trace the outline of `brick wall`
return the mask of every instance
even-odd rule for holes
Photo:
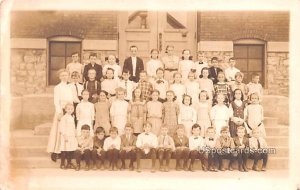
[[[256,38],[261,39],[267,41],[289,41],[289,12],[258,12],[248,11],[226,12],[222,11],[214,12],[210,11],[208,12],[198,12],[198,41],[231,41],[244,38]]]
[[[44,11],[15,11],[11,13],[11,38],[46,38],[54,36],[63,35],[68,35],[86,39],[111,40],[117,39],[118,30],[117,25],[117,12],[111,11]]]

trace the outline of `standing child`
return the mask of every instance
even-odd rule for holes
[[[256,171],[260,171],[257,165],[258,161],[262,159],[263,161],[261,171],[266,171],[266,169],[268,158],[268,154],[265,150],[268,148],[267,144],[265,140],[261,135],[260,129],[256,128],[252,130],[252,136],[249,140],[250,152],[249,158],[250,158],[254,159],[254,163],[252,169],[252,170]]]
[[[72,62],[68,64],[67,63],[66,70],[68,71],[69,75],[69,82],[71,82],[71,75],[74,73],[72,72],[77,72],[79,76],[78,82],[79,81],[81,84],[83,80],[82,81],[83,65],[78,61],[79,59],[79,53],[77,52],[75,52],[71,54],[72,58]]]
[[[158,58],[159,51],[156,49],[152,49],[150,53],[151,54],[150,58],[151,58],[146,64],[146,69],[149,79],[150,82],[154,81],[156,78],[156,73],[158,68],[163,68],[163,64],[162,63]]]
[[[156,171],[155,167],[156,159],[156,151],[158,144],[157,136],[152,133],[151,131],[152,127],[151,123],[147,122],[144,127],[144,132],[138,135],[136,144],[137,150],[137,172],[141,172],[140,165],[140,159],[143,158],[151,158],[152,160],[152,167],[151,171],[152,173]]]
[[[147,76],[147,72],[145,71],[141,71],[140,74],[140,79],[138,83],[138,88],[140,88],[141,89],[142,99],[146,101],[148,101],[148,99],[150,96],[153,89],[153,88],[152,84],[148,81]]]
[[[121,170],[124,170],[125,168],[125,159],[128,158],[130,159],[129,170],[133,171],[134,170],[133,165],[133,163],[136,158],[136,142],[137,138],[134,134],[133,136],[133,128],[131,124],[129,123],[128,122],[125,126],[125,133],[120,137],[121,139],[121,141],[120,158],[122,162]]]
[[[75,152],[74,157],[76,160],[77,165],[75,169],[77,171],[79,171],[81,166],[80,161],[81,163],[82,156],[84,159],[86,164],[85,166],[85,170],[89,170],[90,168],[91,152],[93,149],[93,139],[91,135],[90,137],[91,132],[90,131],[90,126],[88,125],[83,125],[81,128],[81,134],[78,138],[77,136],[78,145],[77,149]]]
[[[212,57],[211,60],[211,65],[212,65],[209,69],[209,77],[213,82],[213,84],[216,84],[218,81],[217,77],[219,72],[220,72],[223,70],[219,68],[219,61],[217,57]]]
[[[178,124],[183,124],[185,127],[185,131],[188,137],[191,136],[192,127],[197,121],[197,114],[195,109],[191,106],[192,104],[192,100],[191,96],[187,95],[184,95],[182,104],[181,105],[179,110],[178,120]]]
[[[108,64],[104,65],[103,70],[103,75],[105,76],[107,73],[107,69],[109,68],[113,70],[114,71],[113,78],[117,83],[119,81],[119,77],[121,77],[121,68],[116,62],[116,56],[112,54],[111,53],[108,57]]]
[[[229,129],[227,126],[223,126],[221,130],[221,136],[217,139],[216,143],[216,147],[218,150],[219,168],[219,170],[224,171],[225,171],[225,169],[223,165],[223,160],[228,158],[229,162],[228,168],[231,172],[233,170],[232,165],[234,156],[233,155],[232,151],[235,147],[233,139],[230,137],[229,133]]]
[[[189,140],[187,136],[185,134],[185,129],[184,125],[180,124],[179,124],[175,134],[173,138],[175,146],[176,151],[175,149],[176,167],[176,171],[180,171],[182,169],[185,171],[189,170],[188,169],[187,162],[188,164],[189,154],[190,152],[188,146]],[[180,163],[181,160],[183,160],[183,164]]]
[[[227,105],[229,104],[230,90],[229,86],[225,81],[225,76],[223,72],[219,72],[217,76],[218,77],[218,81],[214,86],[214,90],[216,94],[223,94],[225,98],[225,104]]]
[[[160,164],[160,171],[163,171],[168,172],[169,170],[169,165],[172,153],[175,149],[174,141],[173,141],[172,137],[168,135],[168,127],[164,126],[162,126],[160,135],[158,137],[158,149],[157,151]],[[166,160],[166,164],[164,168],[163,166],[163,163],[164,159]]]
[[[95,104],[95,129],[97,129],[99,127],[103,127],[104,129],[105,136],[108,136],[109,134],[109,129],[111,128],[109,110],[110,112],[111,103],[108,101],[107,96],[108,93],[105,91],[101,90],[99,94],[98,102],[96,103]]]
[[[206,129],[206,133],[204,141],[205,143],[205,155],[208,159],[208,169],[209,171],[218,172],[217,166],[218,160],[218,156],[216,150],[216,142],[217,138],[216,135],[215,130],[213,127],[209,127]]]
[[[118,135],[118,130],[116,127],[112,127],[110,130],[110,136],[105,139],[103,148],[106,153],[105,153],[108,160],[109,161],[110,169],[109,169],[110,171],[117,170],[117,163],[120,149],[121,143],[121,139]]]
[[[202,52],[198,51],[197,54],[197,60],[194,64],[194,68],[196,69],[196,79],[198,79],[202,73],[202,69],[206,67],[207,69],[208,67],[208,66],[207,62],[204,61],[204,54]]]
[[[63,115],[63,109],[67,103],[72,102],[73,102],[73,99],[72,90],[68,84],[67,85],[68,77],[68,72],[65,70],[59,70],[58,74],[61,82],[57,85],[54,88],[54,96],[55,114],[53,120],[53,124],[52,124],[50,133],[48,141],[47,150],[48,153],[51,153],[51,159],[56,162],[57,156],[60,152],[60,143],[61,143],[59,130],[58,123],[58,122]]]
[[[157,79],[153,82],[153,88],[159,91],[160,92],[159,99],[162,103],[166,100],[166,91],[167,91],[169,86],[167,81],[164,78],[163,80],[164,72],[163,68],[158,68],[156,72]]]
[[[158,101],[159,93],[159,91],[157,90],[153,90],[152,95],[151,101],[147,102],[146,106],[147,108],[147,122],[150,122],[152,125],[152,132],[157,136],[158,136],[161,129],[162,123],[162,115],[163,105],[162,103]]]
[[[114,70],[110,68],[107,68],[105,78],[102,82],[101,85],[101,89],[107,92],[108,92],[108,97],[111,101],[114,96],[115,98],[116,93],[115,90],[118,86],[118,82],[115,80],[114,79]]]
[[[87,75],[89,75],[88,73],[90,69],[94,69],[95,71],[95,81],[96,79],[99,83],[102,78],[102,66],[96,63],[97,59],[97,54],[95,53],[91,53],[89,57],[89,59],[90,63],[84,66],[83,77],[85,81],[88,81],[90,77]]]
[[[119,134],[123,134],[125,125],[127,122],[127,116],[128,106],[128,102],[124,100],[125,93],[125,89],[119,87],[119,88],[116,89],[116,100],[113,101],[110,109],[111,123],[111,125],[117,127],[118,129]]]
[[[74,151],[77,149],[77,141],[76,136],[74,119],[72,115],[74,111],[74,107],[72,103],[68,103],[65,107],[66,114],[62,117],[59,123],[59,128],[61,139],[60,147],[61,155],[61,163],[60,168],[63,169],[67,169],[72,167],[71,160],[73,156]],[[65,166],[65,160],[67,157],[67,166]]]
[[[169,90],[166,94],[167,94],[167,101],[164,103],[163,104],[162,115],[163,125],[168,126],[170,136],[173,136],[175,133],[178,120],[179,111],[179,107],[177,103],[174,102],[174,97],[175,95],[173,91]]]
[[[233,115],[230,119],[229,125],[230,133],[231,137],[235,137],[237,134],[237,127],[242,125],[244,124],[244,120],[246,117],[246,103],[242,100],[244,100],[243,97],[244,97],[242,91],[239,89],[235,89],[234,93],[233,91],[234,96],[233,100],[230,105],[229,108],[233,114]]]
[[[199,124],[202,128],[201,132],[201,136],[204,137],[206,132],[207,128],[211,127],[210,110],[211,112],[211,102],[209,101],[209,97],[207,92],[205,91],[201,91],[199,95],[199,104],[197,108],[197,124]]]
[[[216,134],[219,135],[220,135],[220,131],[223,126],[228,126],[228,121],[232,114],[229,109],[224,103],[224,99],[225,99],[223,94],[217,94],[216,97],[217,103],[216,105],[212,107],[210,114],[212,125],[216,130]]]
[[[192,127],[192,134],[189,138],[189,142],[190,156],[191,161],[190,163],[189,170],[193,172],[195,171],[194,168],[194,163],[196,159],[200,159],[201,160],[202,168],[203,171],[207,171],[207,160],[205,157],[204,151],[203,151],[205,147],[204,139],[200,136],[201,131],[201,127],[197,124],[194,124]]]
[[[194,66],[194,61],[193,63],[192,58],[190,50],[186,49],[185,48],[182,52],[182,60],[180,61],[179,62],[178,72],[181,73],[183,82],[184,82],[188,79],[188,75],[192,68],[193,70]]]
[[[206,67],[204,67],[201,72],[200,79],[199,78],[199,83],[200,91],[207,91],[209,98],[209,99],[212,103],[213,94],[214,92],[214,88],[212,80],[208,78],[209,74],[209,69]]]
[[[174,95],[176,98],[176,102],[179,106],[182,102],[183,96],[186,92],[186,87],[182,84],[181,80],[182,76],[179,72],[175,72],[173,76],[174,80],[173,84],[170,85],[170,90],[171,90],[176,94]]]
[[[232,58],[229,58],[229,66],[226,70],[225,68],[225,76],[228,82],[235,81],[235,76],[237,72],[240,72],[240,70],[235,67],[236,62],[234,57],[230,57]]]
[[[142,99],[142,96],[141,89],[137,88],[133,91],[133,98],[130,102],[128,106],[128,120],[133,126],[133,131],[135,135],[137,135],[143,132],[143,126],[145,122],[146,124],[146,101]]]
[[[105,136],[105,132],[103,127],[97,127],[95,131],[95,135],[93,139],[93,149],[92,154],[93,168],[94,170],[98,168],[98,169],[101,168],[101,170],[104,170],[105,152],[103,148],[104,144]],[[97,164],[98,159],[101,162]]]
[[[97,98],[99,93],[101,89],[101,84],[96,79],[96,70],[92,68],[88,72],[88,80],[86,81],[85,82],[83,86],[85,87],[83,88],[88,90],[90,95],[89,97],[89,101],[93,103],[97,102]]]
[[[162,62],[164,66],[165,74],[165,79],[170,83],[171,83],[174,73],[178,71],[179,57],[175,55],[174,54],[174,46],[172,45],[168,45],[167,44],[165,53],[167,54],[166,56],[162,57]]]
[[[261,84],[259,83],[260,77],[261,76],[257,73],[253,73],[252,76],[252,82],[250,82],[247,84],[248,92],[248,96],[249,96],[253,93],[257,93],[260,101],[262,100],[263,92],[263,88]]]
[[[245,130],[244,126],[238,126],[237,129],[237,136],[233,137],[233,140],[238,154],[237,157],[238,161],[238,165],[239,171],[244,172],[248,172],[247,165],[248,153],[245,151],[249,149],[249,141],[248,137],[245,136]]]
[[[192,104],[195,109],[197,107],[199,102],[199,97],[198,99],[199,95],[200,89],[198,81],[195,80],[195,72],[191,71],[190,71],[188,75],[188,80],[185,82],[186,92],[187,95],[191,96],[192,100]]]
[[[81,134],[81,127],[85,124],[89,126],[90,126],[90,135],[92,136],[94,135],[93,124],[94,126],[95,114],[94,104],[90,103],[88,100],[89,96],[89,92],[87,90],[83,90],[82,93],[82,99],[81,103],[79,103],[76,110],[77,124],[77,136],[80,136]]]
[[[81,94],[83,90],[83,85],[78,82],[79,80],[79,73],[76,71],[74,71],[71,76],[71,80],[72,82],[68,84],[72,90],[73,97],[74,111],[76,113],[76,108],[78,104],[82,98]],[[77,127],[77,121],[76,114],[75,115],[75,124]]]
[[[124,88],[126,93],[125,93],[126,95],[124,99],[128,102],[131,100],[132,100],[132,93],[134,89],[137,85],[136,83],[130,80],[129,81],[130,74],[129,70],[123,70],[122,76],[122,80],[118,82],[118,87]]]
[[[235,82],[230,86],[231,90],[231,95],[234,96],[234,93],[232,93],[236,90],[234,89],[240,89],[242,92],[244,99],[244,100],[248,100],[247,99],[248,90],[246,84],[242,82],[243,80],[244,74],[240,72],[237,72],[235,75]],[[234,97],[231,97],[231,101],[233,98]]]
[[[266,137],[266,134],[263,122],[264,117],[264,113],[262,105],[260,105],[259,96],[257,93],[252,93],[249,98],[251,104],[246,107],[246,114],[247,116],[245,120],[246,120],[248,128],[247,126],[247,130],[249,134],[253,129],[258,128],[263,137]]]

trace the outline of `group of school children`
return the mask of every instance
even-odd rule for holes
[[[67,65],[66,69],[60,71],[59,76],[61,81],[54,89],[55,114],[49,138],[47,150],[54,161],[60,154],[62,169],[73,168],[80,171],[81,165],[81,160],[85,159],[85,169],[105,169],[104,161],[109,160],[109,170],[125,169],[125,159],[130,159],[129,169],[134,171],[134,164],[136,160],[136,171],[141,172],[140,162],[141,158],[152,158],[152,172],[156,172],[155,159],[159,158],[159,171],[170,171],[169,165],[172,155],[176,160],[176,170],[195,171],[194,163],[197,158],[201,161],[203,171],[224,171],[223,160],[228,158],[229,162],[228,169],[233,171],[232,164],[237,158],[239,171],[248,171],[247,164],[248,158],[254,159],[253,170],[265,172],[268,158],[268,152],[260,150],[268,148],[264,139],[266,135],[263,123],[263,109],[261,105],[263,88],[259,81],[259,74],[253,74],[252,81],[247,85],[243,83],[243,74],[235,66],[235,58],[229,58],[229,67],[223,71],[218,66],[219,62],[217,57],[212,57],[210,65],[204,62],[204,55],[199,51],[197,62],[192,61],[189,49],[183,50],[181,59],[173,53],[175,46],[167,46],[166,55],[159,60],[158,56],[159,51],[155,49],[151,50],[151,58],[144,69],[143,60],[137,56],[138,47],[130,46],[131,56],[126,59],[122,70],[116,59],[116,55],[110,55],[106,58],[107,63],[103,65],[96,63],[97,55],[93,53],[90,54],[90,62],[84,66],[78,62],[79,53],[72,54],[73,62]],[[257,166],[260,159],[264,160],[261,169]],[[76,158],[76,166],[71,162],[72,158]],[[121,160],[121,166],[117,166],[118,160]]]

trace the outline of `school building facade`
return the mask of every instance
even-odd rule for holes
[[[245,82],[249,82],[252,72],[260,73],[265,94],[288,97],[289,89],[289,12],[221,11],[196,11],[192,12],[156,11],[145,11],[12,11],[11,16],[11,90],[14,97],[13,106],[14,112],[12,124],[16,126],[26,124],[30,128],[47,120],[51,121],[54,112],[52,96],[53,86],[58,83],[57,74],[58,69],[65,68],[67,63],[71,62],[71,53],[77,50],[80,54],[80,63],[87,63],[90,52],[97,52],[99,59],[99,63],[103,63],[105,56],[111,53],[116,54],[122,66],[124,60],[129,54],[129,47],[136,44],[139,48],[138,53],[146,63],[149,58],[151,49],[158,48],[163,56],[166,45],[174,45],[176,53],[180,57],[182,49],[190,49],[195,59],[197,50],[203,52],[208,62],[215,56],[219,58],[221,67],[225,68],[230,57],[234,56],[237,62],[237,66],[245,75]]]

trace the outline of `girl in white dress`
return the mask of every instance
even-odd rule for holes
[[[77,149],[78,145],[76,137],[75,125],[74,118],[72,115],[74,111],[74,106],[72,103],[68,103],[65,107],[66,114],[62,117],[59,123],[60,140],[61,140],[60,146],[61,154],[61,163],[60,168],[63,169],[67,169],[72,167],[71,161],[73,153]],[[65,166],[65,159],[67,159],[67,166]]]
[[[150,82],[152,83],[156,78],[156,72],[158,68],[163,68],[163,64],[162,63],[158,58],[159,51],[156,49],[152,49],[150,53],[151,53],[151,58],[146,64],[146,69],[149,81]]]
[[[187,80],[189,72],[192,70],[190,69],[194,69],[194,61],[193,63],[192,58],[190,50],[186,49],[182,51],[182,59],[183,60],[179,61],[178,73],[179,71],[182,75],[182,79],[184,83]]]
[[[103,76],[106,76],[107,69],[109,68],[113,69],[114,73],[113,78],[117,83],[119,81],[119,77],[121,77],[122,73],[121,67],[116,63],[116,56],[112,54],[111,53],[108,57],[108,64],[104,65],[103,69],[102,73],[103,71]]]
[[[204,137],[205,135],[206,129],[209,127],[211,127],[211,121],[210,116],[211,106],[211,102],[209,101],[209,97],[207,92],[205,91],[201,91],[199,95],[199,102],[197,110],[197,122],[201,127],[201,136]]]
[[[68,74],[67,70],[60,70],[58,73],[61,82],[57,85],[54,88],[54,97],[55,113],[53,121],[53,125],[52,125],[48,141],[47,150],[48,153],[52,153],[50,158],[54,161],[56,161],[57,154],[60,153],[60,136],[58,128],[58,122],[63,115],[63,109],[67,103],[72,103],[73,101],[73,97],[72,90],[68,84],[67,83],[69,74]]]
[[[259,99],[259,94],[257,93],[252,93],[249,97],[251,104],[246,107],[246,114],[247,130],[248,133],[251,134],[253,129],[258,128],[259,128],[260,132],[263,137],[266,137],[266,133],[265,128],[263,124],[264,115],[263,114],[263,109],[262,105],[259,104],[260,100]]]
[[[76,132],[77,130],[77,135],[78,137],[81,136],[81,129],[84,124],[89,125],[91,130],[90,131],[90,135],[93,136],[94,134],[93,126],[95,118],[95,111],[94,104],[88,101],[89,95],[89,91],[85,89],[85,90],[82,91],[82,100],[77,106],[76,111],[77,125]]]
[[[105,90],[104,91],[108,92],[108,97],[111,102],[113,98],[116,94],[116,91],[114,90],[118,87],[118,83],[115,79],[114,81],[114,73],[115,71],[113,69],[109,68],[106,71],[106,73],[104,81],[102,81],[101,86],[101,90]]]
[[[206,67],[202,69],[201,74],[199,81],[200,91],[204,90],[205,91],[208,93],[209,99],[212,103],[212,101],[214,90],[213,82],[212,80],[208,78],[209,74],[209,69]]]
[[[229,119],[232,115],[229,108],[224,104],[225,98],[226,97],[222,94],[217,94],[216,97],[217,103],[216,105],[212,107],[210,115],[211,115],[212,125],[215,129],[216,131],[216,135],[220,136],[221,127],[228,126]]]
[[[193,124],[195,124],[197,121],[197,114],[195,109],[191,106],[192,102],[192,100],[191,96],[187,95],[184,95],[182,104],[181,104],[179,113],[178,118],[178,124],[183,124],[185,127],[185,131],[188,137],[191,136],[191,132]]]
[[[196,109],[199,102],[199,94],[200,92],[199,85],[198,81],[195,80],[195,72],[191,71],[190,71],[188,75],[188,79],[185,84],[186,90],[187,95],[191,96],[192,100],[192,106]]]
[[[113,127],[117,127],[120,135],[124,133],[125,124],[127,123],[128,102],[124,100],[126,90],[123,88],[120,87],[116,89],[116,99],[113,101],[110,109],[111,123]]]
[[[174,83],[170,85],[170,90],[172,90],[175,94],[176,98],[175,102],[179,105],[183,104],[182,103],[183,96],[186,92],[186,90],[185,86],[181,83],[182,76],[179,72],[175,72],[173,77],[174,79]]]

